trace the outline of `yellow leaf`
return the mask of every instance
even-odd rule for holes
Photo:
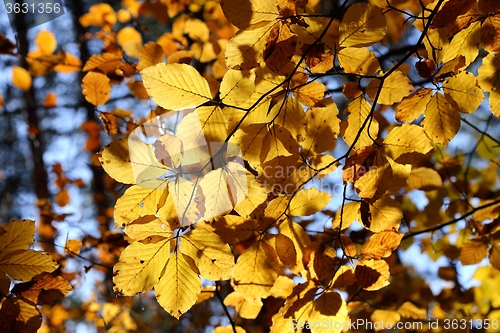
[[[467,67],[470,64],[475,60],[479,53],[480,33],[481,26],[481,22],[474,22],[467,28],[462,30],[455,35],[454,36],[450,44],[446,50],[443,57],[442,61],[446,63],[460,55],[463,55],[465,58],[465,63]]]
[[[255,72],[251,71],[237,70],[229,69],[224,76],[221,83],[220,90],[220,97],[223,102],[227,105],[234,106],[238,106],[248,100],[253,93],[255,88]]]
[[[313,301],[313,308],[308,319],[309,323],[332,323],[332,325],[311,325],[311,333],[340,333],[349,326],[348,313],[346,303],[338,293],[334,291],[327,291]],[[337,323],[341,325],[334,325]]]
[[[168,182],[168,189],[171,197],[172,197],[174,206],[178,217],[178,221],[181,227],[189,226],[194,223],[198,220],[199,212],[198,208],[193,195],[195,193],[194,184],[189,180],[182,177],[178,177],[174,182]]]
[[[270,328],[270,333],[291,333],[300,332],[296,330],[295,331],[293,324],[293,320],[292,322],[290,318],[285,318],[282,314],[280,309],[279,311],[272,316],[272,324]],[[227,333],[231,333],[233,332],[229,332]]]
[[[215,233],[202,230],[195,229],[182,236],[180,248],[182,253],[192,258],[199,270],[199,274],[204,278],[212,280],[229,280],[232,276],[234,265],[234,257],[229,246]]]
[[[375,234],[370,237],[369,241],[364,244],[361,250],[361,255],[362,253],[364,259],[378,259],[385,258],[389,257],[392,253],[399,245],[404,234],[399,234],[393,231],[382,231],[382,232]]]
[[[306,112],[306,117],[307,125],[305,129],[305,139],[302,143],[302,155],[309,156],[310,152],[317,154],[327,151],[334,151],[336,140],[340,131],[340,121],[338,117],[338,110],[334,101],[330,99],[325,99],[329,103],[323,107],[313,107]]]
[[[320,103],[324,99],[324,95],[327,90],[325,85],[318,81],[310,81],[306,84],[293,89],[293,93],[295,98],[300,102],[305,105],[311,107],[317,106],[321,106]]]
[[[53,276],[50,274],[44,274],[42,278],[37,277],[35,283],[31,285],[28,289],[20,293],[22,298],[35,304],[46,305],[52,305],[59,301],[63,299],[66,294],[67,294],[74,289],[71,286],[65,279],[60,276]]]
[[[408,187],[412,189],[416,189],[426,191],[436,190],[441,188],[443,185],[441,177],[436,170],[424,167],[414,168],[412,169],[407,181],[408,183]]]
[[[70,239],[68,240],[67,240],[65,245],[64,248],[64,252],[70,255],[70,256],[74,256],[79,254],[83,244],[82,245],[82,241],[78,239]]]
[[[395,327],[397,323],[401,320],[401,317],[399,313],[395,311],[391,310],[376,310],[372,313],[371,318],[371,322],[372,322],[374,326],[376,331],[383,329],[387,327]]]
[[[500,118],[500,92],[498,92],[494,90],[492,90],[489,94],[490,109],[493,115],[494,115],[498,118]]]
[[[262,301],[259,298],[255,303],[251,303],[244,298],[237,292],[231,292],[224,300],[224,305],[231,306],[235,307],[235,311],[239,314],[239,316],[245,319],[255,319],[258,315],[263,305]]]
[[[405,121],[409,123],[417,119],[420,115],[424,113],[426,107],[432,95],[432,89],[428,88],[419,88],[415,93],[410,96],[404,98],[398,106],[395,117],[398,122],[402,122]]]
[[[201,201],[198,203],[205,208],[205,212],[202,217],[207,220],[226,213],[232,210],[236,199],[233,192],[230,189],[229,181],[230,173],[223,168],[219,168],[209,172],[200,180],[198,185],[202,192]],[[232,166],[239,167],[238,163],[231,162]],[[246,183],[246,176],[245,181]]]
[[[380,65],[374,53],[369,49],[365,47],[356,48],[352,47],[348,47],[341,50],[338,54],[338,60],[340,64],[344,69],[345,72],[348,73],[364,75],[371,75],[376,73],[380,69]]]
[[[444,82],[443,87],[444,93],[450,95],[457,105],[459,112],[470,114],[476,110],[484,99],[483,91],[479,87],[476,77],[471,73],[464,71]]]
[[[101,162],[104,169],[111,177],[120,182],[128,184],[136,184],[148,188],[156,188],[165,181],[156,179],[166,172],[166,167],[158,162],[154,154],[152,147],[144,142],[130,138],[131,139],[120,139],[114,141],[103,149],[99,156],[99,161]]]
[[[124,233],[132,239],[137,241],[141,241],[144,243],[158,242],[156,241],[167,238],[171,236],[173,227],[166,221],[153,215],[146,215],[129,222],[124,229]]]
[[[26,282],[30,280],[35,276],[43,272],[53,272],[58,266],[54,259],[50,255],[50,254],[28,249],[29,250],[10,252],[6,253],[0,260],[0,271],[10,276],[12,279],[19,280]],[[4,251],[1,252],[3,255]]]
[[[396,160],[404,154],[410,153],[427,154],[432,148],[432,146],[427,138],[425,137],[423,128],[419,126],[410,124],[403,124],[402,126],[394,127],[388,134],[383,142],[384,152],[394,160]]]
[[[110,97],[111,88],[110,83],[110,79],[105,75],[100,73],[94,72],[90,72],[85,75],[82,81],[82,92],[88,102],[96,106],[102,105],[108,101]]]
[[[135,28],[131,27],[125,27],[119,31],[116,36],[118,44],[122,47],[123,50],[128,56],[137,58],[140,56],[142,48],[142,39],[141,35]]]
[[[287,266],[295,266],[297,261],[297,255],[294,242],[288,237],[282,234],[277,234],[275,242],[275,246],[278,257],[283,264]]]
[[[305,268],[302,259],[304,255],[305,249],[312,243],[308,235],[300,224],[292,222],[289,218],[279,225],[279,233],[287,237],[292,240],[296,254],[296,262],[294,266],[288,266],[287,268],[291,270],[293,273],[298,275],[302,273]]]
[[[424,43],[426,50],[431,57],[432,55],[432,60],[437,64],[441,63],[444,56],[448,49],[449,45],[449,39],[450,35],[449,30],[445,29],[428,29],[427,32],[426,38],[424,38]],[[414,24],[421,23],[421,20],[415,20]]]
[[[225,55],[226,66],[229,68],[247,70],[258,67],[264,62],[264,52],[266,45],[267,37],[276,23],[271,23],[252,30],[239,30],[234,37],[227,43]]]
[[[427,316],[427,311],[428,310],[419,308],[412,303],[408,301],[402,304],[397,310],[400,315],[405,318],[410,318],[416,320],[424,320]]]
[[[167,238],[159,242],[146,244],[139,242],[132,243],[121,252],[119,261],[114,265],[113,279],[115,292],[127,296],[132,296],[138,293],[143,293],[152,289],[158,282],[167,261],[170,255],[170,242]]]
[[[292,278],[289,277],[284,275],[279,275],[275,283],[270,291],[271,296],[275,297],[276,298],[285,298],[289,296],[292,292],[295,285]]]
[[[428,138],[438,144],[443,145],[447,145],[450,140],[452,140],[460,128],[461,122],[459,113],[454,104],[450,104],[445,95],[436,93],[431,99],[427,106],[426,110],[424,112],[425,119],[423,121],[424,130]]]
[[[331,200],[332,196],[326,192],[320,191],[315,188],[309,189],[302,189],[295,194],[291,200],[289,207],[290,213],[293,216],[308,216],[316,213],[323,209],[328,203]]]
[[[225,16],[230,22],[240,29],[245,30],[252,30],[261,25],[274,20],[278,18],[279,14],[277,6],[276,0],[225,0],[220,3]]]
[[[184,64],[168,64],[161,63],[148,67],[141,72],[144,85],[148,93],[158,105],[166,109],[170,109],[175,111],[190,108],[196,107],[208,101],[212,98],[208,82],[198,72],[194,67]]]
[[[288,166],[296,164],[299,156],[298,150],[299,145],[287,129],[278,125],[274,125],[268,133],[264,136],[264,140],[261,145],[260,158],[263,167],[266,172],[266,174],[274,176],[282,172],[282,180],[286,179],[287,175],[283,171]]]
[[[464,244],[460,250],[459,259],[463,265],[468,265],[477,264],[481,262],[488,254],[488,246],[485,242],[480,239],[476,240],[473,240],[469,242]]]
[[[5,256],[8,253],[21,250],[26,250],[33,241],[35,230],[35,222],[31,220],[16,220],[4,225],[0,226],[0,252],[1,256]]]
[[[500,67],[500,56],[496,53],[490,53],[482,59],[482,63],[478,70],[478,74],[477,78],[482,89],[487,92],[496,91],[497,88],[500,82],[500,75],[499,71]]]
[[[366,290],[371,291],[375,291],[381,289],[389,284],[388,278],[390,277],[389,266],[384,260],[359,260],[355,269],[355,274],[358,282],[361,287]]]
[[[57,42],[55,37],[54,34],[46,30],[41,30],[37,35],[35,39],[35,43],[42,53],[48,55],[52,55],[55,50],[57,46]]]
[[[68,52],[62,52],[62,51],[57,55],[62,59],[54,68],[55,71],[61,73],[71,73],[80,71],[81,66],[82,64],[80,58]]]
[[[365,146],[371,146],[378,135],[379,125],[377,121],[373,118],[367,121],[372,107],[368,101],[362,97],[360,97],[350,102],[344,112],[345,113],[349,113],[348,117],[340,123],[340,132],[344,140],[350,145],[354,144],[355,150]],[[363,128],[363,126],[366,120],[366,124]],[[360,134],[358,138],[358,133]],[[357,137],[357,141],[355,141]]]
[[[97,54],[90,57],[87,61],[82,71],[84,72],[93,70],[98,69],[104,73],[112,72],[120,67],[122,63],[121,57],[113,53],[103,53],[101,54]]]
[[[394,70],[384,81],[379,95],[377,101],[378,104],[391,105],[400,101],[407,96],[413,91],[413,87],[408,77],[399,70]],[[371,99],[374,100],[380,88],[381,80],[373,78],[367,87],[366,90]]]
[[[156,297],[160,305],[169,313],[177,319],[184,313],[188,311],[195,303],[201,291],[201,279],[193,269],[188,261],[192,261],[192,259],[177,251],[170,256],[165,267],[165,273],[155,287]]]
[[[233,280],[234,288],[247,300],[252,303],[256,302],[261,298],[265,298],[269,296],[269,292],[278,276],[276,269],[278,263],[275,251],[271,245],[263,241],[256,241],[239,256],[234,269]]]
[[[357,220],[357,221],[361,222],[360,207],[360,202],[349,202],[342,207],[344,208],[339,209],[335,215],[332,224],[332,229],[335,229],[339,227],[343,230],[349,227],[353,222]]]
[[[25,69],[21,67],[17,66],[13,66],[12,71],[12,83],[15,87],[24,91],[28,91],[31,87],[32,83],[32,78],[29,72]]]
[[[118,228],[122,227],[142,216],[149,215],[156,215],[160,198],[166,194],[166,190],[160,190],[153,188],[146,188],[135,185],[128,188],[116,202],[114,210],[114,218],[115,226]]]
[[[137,66],[137,70],[141,71],[146,68],[157,64],[161,62],[165,56],[163,49],[160,45],[151,41],[145,44],[143,48],[139,57],[139,62]]]
[[[374,5],[363,3],[355,4],[348,8],[339,27],[339,39],[341,47],[358,47],[369,46],[379,41],[385,36],[387,29],[386,20],[381,8]]]
[[[393,199],[386,195],[374,202],[372,206],[370,204],[371,222],[370,226],[365,226],[370,230],[376,233],[381,232],[385,230],[398,230],[402,217],[402,213],[400,205],[397,201]]]

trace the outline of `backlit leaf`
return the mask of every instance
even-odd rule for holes
[[[160,63],[145,69],[141,72],[144,85],[148,93],[156,103],[166,109],[178,110],[196,107],[208,101],[212,98],[208,82],[198,73],[194,67],[184,64],[168,64]]]
[[[290,202],[289,208],[291,216],[308,216],[314,214],[319,211],[323,209],[328,203],[331,200],[332,196],[325,192],[313,188],[311,189],[303,189],[299,191],[295,194]]]
[[[371,146],[378,135],[379,125],[375,119],[366,119],[371,116],[370,112],[372,107],[368,101],[362,97],[360,97],[348,104],[344,113],[348,112],[349,114],[347,118],[341,122],[340,127],[341,134],[344,140],[350,145],[354,144],[354,148],[358,149],[364,146]]]
[[[364,289],[369,291],[373,291],[378,290],[390,284],[389,283],[388,279],[390,275],[389,268],[388,264],[383,260],[360,260],[357,264],[355,270],[355,274],[358,282],[360,286]]]
[[[341,50],[338,54],[338,58],[340,65],[344,68],[344,72],[349,73],[367,75],[375,74],[380,68],[379,62],[372,51],[365,47],[356,48],[348,47]]]
[[[455,106],[451,104],[445,96],[441,94],[435,94],[431,99],[427,106],[426,110],[424,112],[425,118],[423,122],[424,130],[429,139],[440,145],[447,145],[449,141],[454,138],[460,127],[461,122],[459,113]]]
[[[169,313],[177,319],[184,313],[188,311],[195,303],[201,291],[201,279],[196,272],[194,272],[188,260],[193,260],[177,251],[170,256],[165,267],[165,273],[155,287],[156,295],[159,304]]]
[[[484,242],[479,239],[477,240],[473,240],[469,242],[464,244],[460,250],[460,254],[459,258],[461,263],[464,265],[468,265],[477,264],[481,262],[488,254],[488,245]]]
[[[251,30],[266,22],[274,21],[279,16],[276,0],[226,0],[221,2],[221,6],[227,19],[238,28],[247,30]]]
[[[4,250],[1,254],[4,256],[0,259],[0,271],[8,275],[15,280],[20,280],[24,282],[31,280],[35,276],[43,272],[53,272],[58,266],[58,265],[50,254],[32,250],[19,251],[9,252],[4,255]]]
[[[37,46],[41,51],[43,54],[47,54],[48,55],[53,54],[57,46],[57,42],[55,37],[53,33],[49,31],[45,30],[43,30],[38,33],[36,39],[35,37],[35,42]]]
[[[402,126],[394,127],[389,133],[383,142],[384,152],[394,160],[407,153],[412,153],[427,154],[432,148],[432,147],[428,139],[422,136],[424,129],[420,126],[409,124],[403,124]]]
[[[369,46],[381,40],[387,32],[386,19],[382,12],[381,8],[374,5],[363,3],[351,5],[345,13],[339,28],[339,38],[341,47],[358,47]]]
[[[479,51],[478,47],[480,42],[480,30],[481,26],[480,22],[474,22],[467,28],[462,30],[455,35],[452,40],[443,57],[442,61],[447,62],[455,58],[459,55],[463,55],[465,58],[465,63],[467,67],[470,64],[475,60],[478,55]]]
[[[28,91],[31,88],[32,80],[30,73],[25,69],[21,67],[17,66],[13,66],[12,71],[12,83],[15,87],[24,91]]]
[[[100,73],[94,72],[88,72],[85,76],[82,81],[82,92],[88,102],[96,106],[102,105],[108,101],[110,97],[111,87],[109,78],[105,75]]]
[[[378,259],[385,258],[391,255],[392,253],[399,245],[404,234],[399,234],[393,231],[382,231],[382,232],[375,234],[370,237],[369,241],[364,244],[361,250],[364,259]]]
[[[484,99],[484,95],[479,87],[478,81],[475,76],[471,73],[464,71],[444,82],[443,87],[444,92],[450,96],[457,104],[459,112],[470,114],[476,110]]]
[[[248,301],[254,303],[260,298],[265,298],[269,296],[269,292],[278,276],[277,270],[277,257],[274,249],[267,243],[263,241],[257,241],[242,253],[239,257],[234,268],[233,281],[235,289]]]
[[[223,102],[228,105],[238,106],[240,104],[248,100],[253,93],[255,88],[255,73],[252,71],[235,70],[229,69],[224,76],[221,83],[220,91],[220,95]]]
[[[383,82],[382,87],[378,96],[377,103],[380,104],[391,105],[398,102],[402,100],[402,98],[407,96],[413,91],[413,87],[410,82],[409,78],[400,71],[396,70],[389,75]],[[380,88],[381,81],[378,79],[372,79],[366,90],[371,99],[374,100]]]

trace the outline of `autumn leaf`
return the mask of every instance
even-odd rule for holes
[[[24,91],[27,91],[31,88],[32,80],[30,73],[25,69],[21,67],[15,65],[12,69],[12,83],[15,87]]]
[[[94,72],[90,72],[85,75],[82,81],[82,92],[88,102],[96,106],[102,105],[108,101],[110,97],[111,87],[109,78],[105,75],[100,73]]]
[[[381,40],[387,32],[386,19],[380,8],[374,5],[362,3],[355,4],[348,8],[339,27],[339,38],[341,47],[358,47],[369,46]]]
[[[141,73],[146,90],[156,103],[166,109],[178,110],[190,108],[198,106],[208,101],[212,98],[209,86],[206,80],[191,66],[184,64],[168,64],[160,63],[144,69]]]

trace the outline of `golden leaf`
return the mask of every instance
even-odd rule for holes
[[[258,67],[264,60],[264,50],[266,45],[267,37],[276,23],[271,23],[252,30],[239,30],[234,37],[227,43],[225,55],[226,66],[229,68],[247,70]]]
[[[40,278],[32,285],[28,289],[21,292],[20,294],[23,300],[26,300],[34,304],[43,305],[53,305],[60,300],[71,291],[73,290],[73,287],[65,280],[60,276],[53,276],[49,274],[45,274],[44,276]]]
[[[46,96],[43,103],[44,107],[48,108],[57,106],[57,97],[53,92],[49,92]]]
[[[427,154],[432,148],[432,146],[427,138],[425,137],[423,128],[419,126],[410,124],[403,124],[402,126],[394,127],[383,141],[384,152],[394,160],[396,160],[404,154],[410,153]]]
[[[424,112],[425,119],[423,121],[424,131],[428,138],[438,144],[443,145],[447,145],[450,140],[452,140],[460,128],[461,122],[459,113],[455,106],[456,103],[451,104],[444,94],[435,94],[431,99],[427,106],[426,110]]]
[[[417,119],[420,115],[424,113],[426,107],[432,95],[432,89],[428,88],[419,88],[415,93],[410,96],[404,98],[398,106],[395,117],[398,122],[402,122],[405,121],[409,123]]]
[[[142,37],[140,33],[133,27],[128,26],[123,28],[118,32],[116,36],[118,44],[122,47],[123,50],[128,56],[137,58],[140,56],[142,48]]]
[[[460,254],[459,259],[463,265],[468,265],[477,264],[481,262],[488,254],[488,246],[485,242],[480,239],[474,239],[469,242],[464,244],[460,250]]]
[[[364,289],[369,291],[373,291],[378,290],[390,284],[388,280],[390,276],[389,265],[383,260],[360,260],[357,264],[355,271],[355,275],[360,286]]]
[[[338,54],[338,59],[341,67],[343,67],[345,72],[348,73],[364,75],[371,75],[376,73],[380,69],[380,65],[374,53],[369,49],[365,47],[356,48],[352,47],[348,47],[341,50]]]
[[[311,153],[318,154],[327,151],[332,151],[335,147],[336,139],[340,131],[340,121],[338,117],[338,110],[335,102],[331,99],[326,99],[327,105],[323,107],[313,107],[306,112],[306,117],[307,125],[305,129],[305,139],[302,144],[302,154],[307,156]]]
[[[450,96],[456,103],[459,112],[470,114],[476,110],[484,99],[483,91],[479,87],[478,81],[475,76],[471,73],[464,71],[444,82],[443,87],[444,93]]]
[[[308,321],[312,323],[338,323],[342,325],[311,325],[311,333],[341,333],[348,325],[348,312],[346,304],[338,292],[332,291],[327,291],[313,301],[313,309],[309,316]]]
[[[154,188],[146,188],[135,185],[128,188],[121,197],[117,199],[114,210],[114,216],[115,226],[118,228],[122,227],[142,216],[149,215],[156,215],[160,198],[168,193],[164,190],[158,190]]]
[[[258,315],[263,305],[262,300],[258,299],[256,302],[252,303],[243,298],[238,292],[234,291],[225,297],[224,301],[224,305],[231,306],[235,307],[235,311],[239,314],[239,316],[245,319],[255,319]]]
[[[395,326],[401,319],[401,317],[399,313],[395,311],[391,310],[376,310],[372,313],[371,318],[371,322],[373,323],[374,327],[384,328],[385,327],[395,327]],[[379,330],[381,329],[377,329],[375,330]]]
[[[137,70],[141,71],[146,68],[157,64],[161,62],[165,56],[163,49],[160,45],[154,42],[150,41],[150,42],[146,43],[143,48],[139,57],[139,62],[137,65]]]
[[[365,226],[370,230],[376,233],[381,232],[387,230],[398,230],[402,217],[402,213],[400,205],[397,201],[386,195],[374,202],[372,206],[370,204],[371,222],[370,226]]]
[[[182,253],[193,259],[199,271],[200,276],[207,279],[214,280],[229,280],[232,276],[234,265],[234,258],[230,248],[216,233],[195,229],[183,235],[180,247]]]
[[[442,188],[443,184],[441,177],[436,170],[424,167],[417,168],[412,168],[411,172],[408,178],[408,187],[412,189],[416,189],[426,191],[436,190]]]
[[[104,148],[99,155],[99,159],[104,169],[111,177],[120,182],[127,184],[137,184],[146,187],[155,188],[164,182],[156,178],[166,173],[166,167],[156,160],[152,147],[144,142],[132,139],[120,139],[114,141]]]
[[[467,67],[470,64],[475,60],[479,53],[480,34],[481,22],[474,22],[467,28],[462,30],[455,35],[444,53],[442,61],[446,63],[460,55],[463,55],[465,58],[465,63]]]
[[[33,250],[25,250],[23,251],[18,251],[5,253],[5,251],[0,252],[3,256],[0,260],[0,271],[8,275],[15,280],[20,280],[24,282],[31,280],[35,276],[43,272],[52,272],[59,266],[49,254]]]
[[[2,225],[0,230],[2,231],[0,234],[0,253],[3,255],[13,252],[18,252],[27,249],[28,247],[33,241],[35,230],[35,222],[31,220],[16,220],[6,225]]]
[[[83,244],[82,245],[82,241],[78,239],[70,239],[66,241],[64,248],[64,252],[70,255],[70,256],[74,256],[79,254]]]
[[[53,33],[49,31],[45,30],[41,30],[37,35],[35,39],[35,43],[42,53],[46,55],[52,55],[55,50],[57,46],[57,42],[55,37]]]
[[[84,77],[82,81],[82,92],[85,97],[87,101],[95,106],[101,105],[105,103],[109,100],[110,96],[111,89],[110,80],[106,75],[100,73],[94,72],[88,72]]]
[[[318,81],[308,81],[307,84],[299,86],[293,89],[294,96],[298,101],[307,106],[312,107],[316,106],[319,107],[324,98],[324,95],[327,90],[326,86],[322,83]]]
[[[339,227],[343,230],[349,227],[353,222],[357,220],[357,221],[361,222],[360,207],[360,202],[349,202],[337,211],[333,220],[332,225],[332,229],[335,229]]]
[[[389,257],[392,253],[399,245],[404,234],[399,234],[393,231],[382,231],[382,232],[372,235],[368,241],[362,246],[361,253],[364,259],[380,259]]]
[[[239,256],[234,269],[233,280],[234,288],[247,300],[252,303],[256,302],[261,298],[265,298],[269,296],[269,292],[278,276],[277,269],[278,260],[275,251],[271,245],[263,241],[256,241]]]
[[[106,74],[107,73],[112,72],[119,68],[122,62],[121,57],[113,53],[104,53],[100,54],[97,54],[90,57],[87,61],[82,71],[84,72],[91,71],[97,69],[101,71]]]
[[[275,243],[276,253],[281,262],[286,266],[295,266],[297,261],[297,253],[295,249],[295,245],[293,241],[288,237],[280,233],[276,237]]]
[[[349,7],[345,14],[339,27],[339,38],[341,47],[358,47],[369,46],[381,40],[385,35],[387,31],[386,19],[381,9],[374,5],[363,3],[358,3]]]
[[[397,310],[400,315],[405,318],[410,318],[416,320],[424,320],[427,316],[427,311],[428,310],[419,308],[412,303],[408,301],[402,304]]]
[[[306,114],[302,105],[298,101],[298,100],[290,97],[286,97],[281,101],[276,104],[269,113],[269,118],[274,117],[274,124],[284,127],[289,130],[293,137],[298,141],[306,135]]]
[[[12,83],[15,87],[24,91],[28,91],[31,87],[32,83],[32,78],[29,72],[25,69],[21,67],[17,66],[13,66],[12,69]]]
[[[226,0],[221,2],[221,6],[225,16],[230,22],[240,29],[245,30],[252,30],[266,23],[277,19],[279,15],[276,0]]]
[[[380,94],[378,95],[377,104],[391,105],[400,101],[407,96],[413,91],[413,87],[408,77],[399,70],[395,70],[384,80],[381,89],[380,86],[382,81],[376,78],[372,79],[368,86],[367,85],[366,90],[371,99],[374,100],[380,88]]]
[[[346,266],[342,266],[336,271],[335,275],[332,280],[332,287],[340,289],[341,288],[346,288],[357,281],[356,278],[355,273],[355,269],[352,267]]]
[[[370,112],[372,107],[368,101],[363,96],[351,101],[344,111],[349,113],[348,117],[340,123],[340,132],[343,138],[349,145],[353,145],[357,149],[366,146],[371,146],[378,135],[379,125],[377,121],[373,118],[367,121],[367,118],[371,116]],[[366,120],[366,124],[363,128],[363,126]],[[358,138],[358,133],[360,134]],[[355,141],[357,137],[357,141]]]
[[[165,265],[170,255],[170,242],[167,238],[156,243],[151,243],[147,244],[139,242],[135,242],[126,247],[121,253],[119,261],[114,265],[113,279],[115,292],[127,296],[132,296],[138,293],[143,293],[149,291],[155,286],[162,275]]]
[[[178,110],[196,107],[208,101],[212,98],[208,82],[198,72],[194,67],[184,64],[168,64],[160,63],[145,69],[141,72],[144,85],[148,93],[158,105],[166,109]]]
[[[189,261],[193,262],[191,257],[186,256],[178,251],[175,251],[170,257],[165,267],[165,273],[160,279],[155,287],[156,295],[159,304],[169,313],[177,319],[184,313],[188,311],[195,303],[201,291],[201,279],[193,269]]]
[[[223,102],[227,105],[238,106],[248,100],[253,93],[255,88],[255,72],[251,71],[237,70],[229,69],[224,76],[221,83],[220,90],[220,97]]]
[[[498,243],[494,243],[489,252],[489,260],[492,266],[497,269],[500,269],[500,243],[496,242]]]
[[[310,189],[302,189],[295,194],[291,199],[289,207],[289,211],[292,216],[308,216],[316,213],[323,209],[328,203],[331,200],[332,196],[326,192],[320,191],[314,187]]]
[[[124,229],[124,233],[132,239],[137,241],[141,241],[144,243],[158,242],[156,241],[167,238],[171,236],[173,227],[166,221],[153,215],[146,215],[129,222]]]

